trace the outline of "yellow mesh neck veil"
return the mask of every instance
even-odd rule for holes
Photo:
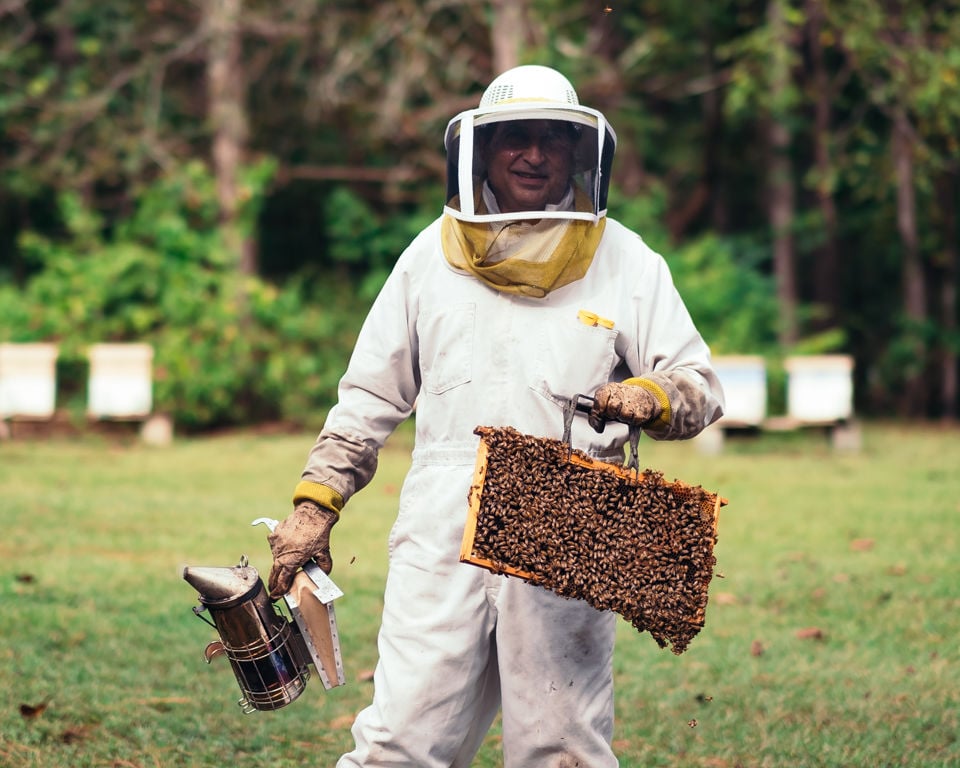
[[[445,258],[454,267],[467,272],[497,290],[518,295],[541,298],[556,289],[582,278],[589,268],[605,227],[605,217],[596,223],[580,220],[544,219],[523,236],[521,244],[510,249],[507,257],[493,261],[488,259],[502,231],[498,232],[487,223],[464,222],[446,213],[441,221],[441,241]],[[593,210],[590,201],[581,190],[575,189],[576,210]],[[505,229],[518,225],[512,224]]]

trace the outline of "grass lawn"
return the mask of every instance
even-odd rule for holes
[[[235,702],[240,692],[224,658],[206,666],[201,653],[215,633],[192,614],[197,594],[179,575],[181,565],[233,566],[244,553],[265,577],[270,565],[265,528],[249,526],[257,516],[282,517],[314,435],[235,434],[177,441],[166,449],[103,438],[0,441],[0,692],[0,765],[7,767],[330,766],[351,743],[349,728],[355,713],[369,701],[385,566],[386,539],[409,458],[410,430],[405,427],[387,444],[375,481],[351,501],[334,533],[334,578],[346,594],[336,605],[348,685],[327,692],[315,678],[298,701],[281,711],[243,715]],[[730,500],[721,517],[717,567],[704,631],[677,657],[621,622],[618,639],[616,748],[624,767],[960,766],[960,555],[960,430],[867,423],[860,453],[834,453],[821,434],[799,433],[730,440],[721,456],[702,455],[693,443],[642,443],[641,465],[719,492]],[[491,768],[501,763],[495,726],[475,764]]]

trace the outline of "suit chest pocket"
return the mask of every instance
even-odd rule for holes
[[[474,303],[461,303],[429,310],[421,314],[417,324],[419,341],[421,374],[424,388],[432,394],[440,394],[471,381],[474,346],[476,307]]]
[[[615,346],[618,331],[600,326],[589,326],[574,318],[545,326],[540,330],[536,361],[531,387],[540,395],[555,402],[561,399],[568,399],[577,394],[592,395],[597,388],[608,381],[618,362]]]

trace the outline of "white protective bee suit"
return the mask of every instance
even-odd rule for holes
[[[498,709],[502,708],[504,765],[510,768],[577,766],[600,768],[619,765],[610,745],[613,733],[612,660],[616,615],[458,561],[478,443],[476,426],[510,426],[533,436],[560,439],[563,431],[563,400],[591,392],[607,382],[652,375],[670,398],[669,423],[650,435],[658,440],[692,437],[721,414],[722,396],[705,346],[675,288],[664,260],[621,224],[609,219],[591,264],[584,277],[536,299],[499,291],[449,264],[442,251],[440,218],[419,235],[399,259],[363,325],[333,408],[309,457],[301,480],[330,488],[346,500],[369,481],[375,471],[377,452],[394,428],[416,409],[416,437],[411,468],[402,488],[398,516],[389,537],[389,562],[372,704],[358,715],[353,730],[356,746],[337,766],[414,766],[418,768],[469,766]],[[627,429],[613,422],[599,435],[578,415],[570,434],[573,446],[605,461],[622,462]]]

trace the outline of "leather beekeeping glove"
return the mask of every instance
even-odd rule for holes
[[[664,405],[658,395],[664,394],[657,385],[642,379],[629,379],[622,383],[614,382],[603,385],[594,393],[594,404],[588,416],[589,423],[598,433],[603,431],[606,421],[611,420],[617,421],[633,426],[644,427],[663,415]]]
[[[269,592],[272,599],[277,600],[290,590],[293,578],[299,568],[312,558],[325,573],[332,571],[332,558],[330,552],[330,531],[338,519],[337,513],[311,501],[300,501],[290,515],[280,523],[267,538],[273,555],[273,563],[269,577]]]

